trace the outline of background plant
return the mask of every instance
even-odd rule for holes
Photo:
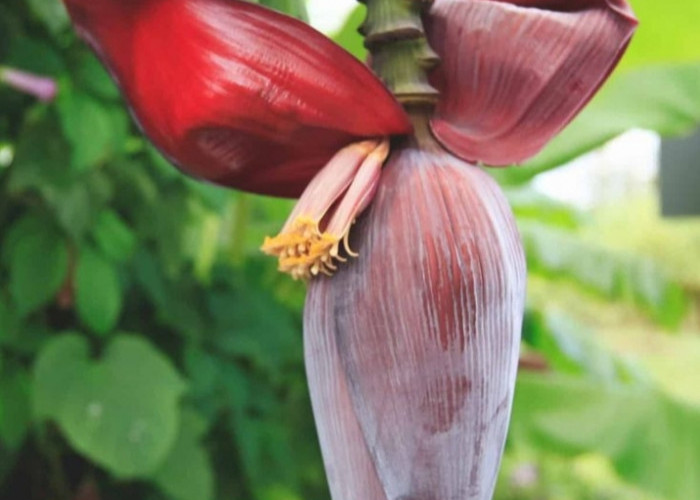
[[[59,0],[7,0],[0,5],[0,63],[55,77],[61,89],[55,103],[43,104],[3,87],[0,92],[0,498],[65,499],[129,498],[190,500],[225,499],[283,500],[328,498],[302,367],[301,322],[304,287],[277,274],[274,262],[257,254],[263,235],[275,233],[288,213],[289,202],[243,195],[190,181],[166,164],[134,128],[114,86],[86,47],[75,39]],[[526,242],[531,273],[530,304],[524,332],[525,351],[505,466],[497,499],[627,498],[688,499],[700,496],[700,411],[683,397],[692,375],[667,381],[629,362],[616,346],[631,350],[655,333],[692,330],[700,278],[700,226],[691,222],[675,228],[644,215],[645,201],[589,215],[532,193],[530,179],[602,144],[631,127],[644,127],[668,135],[688,134],[700,123],[700,47],[692,20],[700,7],[639,0],[632,3],[643,24],[619,75],[549,148],[525,167],[495,173],[507,189]],[[364,57],[355,29],[364,15],[359,7],[336,38],[359,57]],[[288,0],[259,2],[304,18],[304,2]],[[635,223],[622,239],[604,225],[632,219]],[[618,330],[626,328],[607,343],[592,332]],[[674,248],[686,260],[671,262],[663,257]],[[664,236],[664,243],[642,244],[656,234]]]

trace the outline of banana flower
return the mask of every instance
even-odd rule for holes
[[[111,72],[141,129],[169,161],[191,176],[254,193],[300,198],[279,236],[265,240],[263,250],[278,257],[280,270],[309,282],[304,324],[305,355],[312,405],[333,500],[490,500],[506,437],[516,374],[525,289],[525,260],[512,215],[499,187],[478,165],[509,166],[533,156],[579,112],[609,75],[631,38],[637,22],[625,0],[365,0],[369,16],[363,28],[374,66],[389,69],[379,77],[333,42],[300,21],[252,3],[235,0],[64,0],[77,30]],[[418,67],[424,77],[405,77]],[[416,65],[404,65],[408,53]]]

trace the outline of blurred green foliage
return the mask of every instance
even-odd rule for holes
[[[61,85],[56,103],[44,105],[0,87],[0,142],[12,151],[14,160],[0,171],[0,370],[0,498],[72,499],[85,485],[97,485],[100,498],[172,498],[178,500],[324,498],[327,494],[303,373],[300,316],[304,288],[277,276],[272,262],[247,257],[260,235],[254,230],[246,237],[248,221],[265,219],[268,233],[274,232],[289,203],[254,199],[187,180],[157,155],[135,129],[112,81],[86,47],[75,38],[59,1],[11,1],[0,4],[0,61],[54,77]],[[276,2],[294,9],[296,15],[305,16],[302,3]]]
[[[0,499],[321,500],[328,497],[304,376],[301,337],[304,286],[277,274],[274,261],[258,256],[257,248],[264,235],[274,233],[286,217],[291,202],[238,194],[188,180],[164,161],[135,129],[113,83],[85,46],[76,39],[58,0],[4,0],[0,7],[0,62],[54,77],[60,84],[59,98],[48,106],[0,86],[0,148],[12,158],[0,165]],[[535,370],[520,378],[511,435],[497,499],[688,499],[700,497],[697,471],[700,467],[700,411],[670,398],[642,370],[600,345],[588,328],[533,294],[524,327],[524,369]],[[662,328],[674,330],[685,320],[689,300],[684,282],[653,255],[641,256],[621,246],[585,238],[590,225],[578,211],[534,195],[527,187],[508,191],[526,242],[533,277],[544,283],[540,297],[564,286],[575,290],[577,300],[615,302]],[[620,77],[531,169],[505,171],[503,180],[517,184],[636,125],[679,134],[697,125],[700,94],[692,88],[696,65],[643,68],[641,47],[629,73]],[[359,54],[362,48],[354,31],[363,14],[356,10],[338,41]],[[257,2],[306,18],[304,2],[268,0]],[[595,455],[598,466],[569,469],[565,460]],[[635,106],[643,98],[647,112]]]

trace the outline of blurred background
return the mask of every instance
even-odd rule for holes
[[[301,320],[305,286],[276,273],[276,262],[258,253],[263,237],[277,233],[291,206],[288,201],[251,196],[200,184],[183,177],[153,150],[134,127],[114,85],[86,47],[75,38],[60,0],[2,0],[0,7],[0,65],[52,77],[60,88],[54,101],[42,102],[0,82],[0,499],[45,500],[325,500],[329,498],[303,372]],[[530,278],[521,367],[511,428],[496,500],[691,500],[700,498],[700,134],[700,3],[693,0],[631,0],[642,25],[618,72],[581,116],[539,156],[521,168],[493,171],[512,203],[527,248]],[[362,59],[365,55],[356,29],[365,14],[352,0],[266,0],[261,3],[308,20]]]

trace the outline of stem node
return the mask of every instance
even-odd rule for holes
[[[357,0],[367,5],[367,18],[359,30],[365,37],[365,45],[371,53],[372,68],[402,104],[409,110],[416,108],[422,109],[434,107],[440,93],[430,84],[428,76],[430,72],[439,62],[439,58],[429,45],[425,33],[422,16],[432,5],[433,0]]]

